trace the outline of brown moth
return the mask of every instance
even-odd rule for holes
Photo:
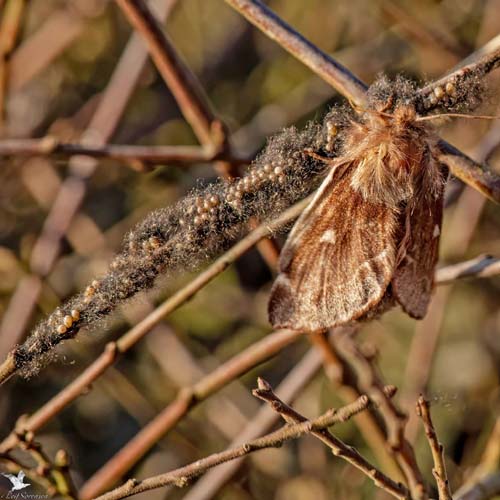
[[[272,326],[314,331],[374,317],[397,303],[412,317],[421,318],[425,315],[432,291],[434,270],[437,260],[443,205],[443,194],[447,171],[437,160],[437,137],[424,121],[419,121],[415,106],[410,100],[388,98],[372,105],[347,127],[341,155],[333,159],[311,154],[329,164],[330,170],[310,204],[295,224],[281,253],[278,276],[272,289],[269,305],[269,315]]]

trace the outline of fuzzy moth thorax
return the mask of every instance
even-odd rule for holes
[[[436,142],[433,132],[429,126],[416,120],[417,116],[414,106],[409,104],[399,104],[390,112],[379,109],[368,109],[358,121],[353,121],[346,133],[346,139],[344,147],[344,158],[355,166],[351,181],[352,188],[361,193],[365,200],[384,203],[395,208],[403,202],[407,202],[417,195],[435,192],[433,186],[440,176],[438,167],[433,154]]]

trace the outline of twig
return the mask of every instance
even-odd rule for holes
[[[0,127],[3,129],[5,117],[5,109],[10,56],[14,48],[20,27],[25,4],[25,0],[8,0],[1,13],[2,17],[0,27]]]
[[[496,472],[487,476],[468,488],[462,491],[458,491],[455,495],[455,500],[488,500],[500,494],[500,473]]]
[[[439,441],[431,418],[429,402],[421,395],[418,400],[416,408],[417,408],[417,414],[422,420],[429,445],[432,454],[434,465],[432,471],[437,483],[439,498],[439,500],[452,500],[452,497],[446,470],[444,458],[444,450],[443,446]]]
[[[149,423],[140,430],[128,444],[124,447],[89,479],[83,487],[80,493],[81,499],[88,499],[92,498],[113,484],[121,477],[164,435],[179,422],[182,417],[194,406],[222,388],[230,382],[279,352],[288,344],[300,337],[303,333],[289,330],[275,332],[249,347],[244,351],[220,366],[191,387],[185,387],[180,390],[176,398]]]
[[[405,438],[404,433],[407,417],[396,406],[384,391],[384,386],[373,364],[373,359],[368,358],[359,348],[349,335],[339,335],[334,338],[336,346],[356,372],[359,390],[369,395],[377,405],[387,427],[387,443],[390,450],[394,455],[403,472],[408,483],[412,498],[417,499],[423,499],[427,498],[422,474],[416,461],[413,448]]]
[[[143,0],[115,0],[118,4],[136,31],[142,35],[148,46],[149,51],[154,62],[176,100],[182,113],[193,129],[202,144],[208,146],[212,146],[216,143],[214,133],[214,125],[216,119],[202,89],[194,75],[181,59],[179,55],[174,49],[170,41],[162,29],[157,20]],[[225,139],[225,131],[224,133],[223,142]]]
[[[271,10],[258,0],[224,0],[244,16],[250,22],[317,74],[340,93],[355,103],[361,105],[365,103],[367,86],[347,69],[331,57],[319,49],[281,19]]]
[[[88,157],[76,156],[69,161],[69,175],[63,183],[45,221],[43,229],[33,247],[30,260],[31,275],[22,279],[12,297],[7,311],[3,316],[0,326],[0,338],[10,343],[4,351],[4,344],[0,350],[1,357],[14,345],[20,341],[24,328],[33,311],[41,290],[41,281],[52,269],[60,252],[61,241],[78,211],[87,189],[86,181],[97,167],[98,162]],[[111,138],[139,78],[147,58],[147,54],[138,36],[132,36],[127,45],[100,100],[99,105],[82,137],[82,142],[102,145]],[[166,18],[176,0],[164,0],[157,5],[161,8],[161,16]],[[22,314],[10,315],[9,311],[11,304],[23,303]],[[26,295],[26,289],[38,288],[35,294]],[[1,368],[0,375],[4,372]]]
[[[151,11],[143,0],[116,0],[134,28],[144,37],[157,68],[176,100],[184,116],[192,127],[199,140],[214,156],[221,155],[221,160],[232,157],[231,149],[227,128],[223,122],[216,117],[199,81],[184,62],[179,54]],[[264,260],[271,263],[276,261],[279,253],[277,246],[270,240],[258,243],[258,249]],[[238,177],[237,165],[241,162],[225,161],[218,161],[215,168],[226,178]],[[253,229],[257,221],[250,221],[249,227]]]
[[[44,482],[47,488],[46,479],[50,484],[48,490],[53,495],[58,495],[68,500],[73,500],[77,498],[76,491],[69,473],[69,458],[67,452],[61,449],[57,452],[53,462],[43,450],[40,444],[34,440],[35,437],[33,432],[24,432],[18,429],[18,436],[20,443],[20,448],[26,451],[30,455],[37,465],[33,475],[35,480]]]
[[[455,147],[441,140],[439,144],[441,152],[439,156],[439,160],[448,166],[454,175],[489,199],[500,204],[500,178],[484,164],[478,163],[462,153]]]
[[[282,400],[289,403],[293,402],[303,389],[311,380],[321,368],[321,357],[317,349],[311,348],[303,357],[290,371],[278,386],[276,391],[280,396]],[[201,478],[195,484],[185,496],[183,500],[209,500],[215,497],[218,492],[231,478],[243,464],[245,458],[240,458],[227,463],[209,471]],[[260,436],[269,431],[280,417],[266,405],[262,405],[255,415],[230,444],[229,447],[235,447]]]
[[[397,483],[377,469],[358,453],[354,448],[347,445],[330,433],[322,424],[325,419],[336,416],[335,423],[345,422],[357,414],[367,409],[370,404],[370,399],[365,395],[360,396],[356,401],[338,410],[331,410],[312,423],[278,398],[268,383],[259,377],[258,382],[258,388],[252,392],[255,396],[269,403],[274,411],[280,414],[288,424],[300,424],[309,423],[311,428],[310,433],[319,439],[329,447],[334,455],[347,461],[370,478],[376,486],[386,491],[394,497],[402,499],[410,499],[410,493],[401,483]],[[386,393],[389,398],[393,396],[394,392],[391,388]]]
[[[449,55],[455,60],[464,53],[464,47],[460,46],[457,42],[444,34],[433,29],[415,17],[406,12],[402,7],[392,0],[378,0],[379,5],[385,14],[397,22],[399,27],[410,37],[416,40],[420,43],[442,51]]]
[[[27,464],[24,464],[19,460],[7,455],[0,455],[0,464],[2,465],[2,469],[17,475],[20,470],[23,470],[27,477],[37,483],[44,488],[48,495],[52,496],[56,493],[52,482],[47,478],[39,474],[38,467],[32,467]]]
[[[480,58],[469,64],[463,65],[458,69],[435,81],[425,86],[418,92],[421,97],[425,98],[434,92],[436,88],[446,86],[446,84],[451,84],[457,86],[472,75],[479,77],[488,73],[500,66],[500,48],[498,47],[490,47],[490,52],[483,55]]]
[[[413,442],[420,428],[415,412],[411,411],[415,401],[420,393],[424,393],[431,370],[438,342],[445,309],[452,287],[447,287],[443,289],[438,289],[431,303],[426,316],[423,321],[417,324],[410,347],[405,374],[405,383],[403,387],[403,406],[410,410],[410,417],[406,427],[406,434],[409,441]],[[447,240],[448,247],[453,249],[453,256],[460,259],[465,254],[471,241],[482,211],[487,200],[471,187],[467,187],[461,194],[447,228]],[[496,123],[474,149],[474,156],[481,159],[485,159],[500,141],[500,127]],[[436,278],[439,278],[440,269],[436,274]]]
[[[488,474],[493,472],[498,468],[498,464],[500,460],[500,416],[497,416],[491,430],[482,454],[477,465],[474,468],[460,489],[466,488],[474,484]]]
[[[179,469],[140,481],[133,479],[116,489],[99,497],[95,500],[116,500],[149,490],[172,484],[179,487],[184,487],[188,485],[190,480],[202,474],[207,470],[222,463],[241,457],[258,450],[280,446],[285,442],[313,432],[318,432],[344,420],[341,418],[347,418],[354,413],[365,410],[369,403],[368,398],[364,397],[359,401],[341,409],[337,412],[330,411],[312,421],[303,420],[303,422],[287,425],[276,431],[232,449],[211,455]],[[377,474],[370,468],[370,477],[374,478]],[[393,494],[398,498],[407,498],[406,496],[399,494]],[[395,484],[395,492],[399,490]],[[351,449],[346,447],[351,453]]]
[[[308,336],[314,345],[318,347],[323,355],[326,375],[334,385],[335,392],[345,404],[352,402],[361,396],[361,392],[358,388],[356,376],[352,368],[336,349],[334,343],[330,341],[326,333],[315,333]],[[354,417],[354,421],[366,442],[369,446],[384,470],[392,477],[400,481],[405,479],[397,462],[387,448],[386,443],[386,431],[383,422],[371,409]],[[338,329],[333,329],[330,333],[330,338],[333,340],[337,334],[341,334]]]
[[[9,92],[14,92],[20,89],[46,68],[83,32],[87,20],[76,9],[72,9],[70,4],[50,14],[34,33],[21,42],[13,53],[9,63],[8,88]]]
[[[485,278],[495,276],[500,274],[500,259],[489,255],[482,255],[470,260],[443,267],[437,270],[435,276],[436,284],[441,285],[448,284],[458,279],[473,278]]]
[[[258,0],[224,0],[238,11],[268,36],[279,44],[307,66],[351,101],[359,106],[364,105],[366,100],[366,85],[355,77],[349,70],[321,51],[283,21],[273,12]],[[439,159],[450,167],[454,175],[470,185],[492,200],[500,203],[500,178],[485,166],[469,158],[455,148],[444,141],[440,141],[441,154]],[[498,63],[496,50],[485,56],[477,62],[467,66],[466,74],[473,70],[486,72],[494,69]],[[456,76],[454,73],[438,81],[440,85],[444,85],[448,81],[453,82]],[[424,89],[422,96],[438,83],[434,83]]]
[[[96,145],[90,145],[75,143],[59,143],[56,137],[47,136],[39,139],[9,139],[0,141],[0,156],[37,156],[60,155],[64,156],[83,155],[98,158],[106,158],[126,162],[142,162],[150,164],[171,163],[186,163],[209,162],[223,160],[237,165],[249,163],[251,159],[234,157],[226,151],[219,152],[197,146],[147,146],[110,144]]]

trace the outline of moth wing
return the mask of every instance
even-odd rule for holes
[[[274,327],[283,327],[313,331],[347,323],[361,316],[375,306],[383,297],[393,275],[395,266],[395,238],[398,215],[386,205],[364,200],[361,194],[351,188],[351,177],[354,167],[349,165],[340,176],[333,170],[320,187],[314,199],[295,224],[281,253],[280,260],[280,273],[273,286],[269,303],[269,318]]]
[[[409,240],[406,245],[404,259],[396,270],[392,284],[394,296],[405,312],[416,319],[420,319],[425,316],[430,301],[434,283],[434,276],[435,268],[438,258],[443,208],[443,199],[444,183],[436,196],[424,196],[416,202],[408,216],[409,231]]]

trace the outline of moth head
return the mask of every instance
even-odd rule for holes
[[[409,103],[404,103],[406,104],[401,104],[396,107],[393,113],[393,120],[395,125],[399,127],[404,127],[409,125],[415,122],[417,115],[416,110],[414,105]]]

